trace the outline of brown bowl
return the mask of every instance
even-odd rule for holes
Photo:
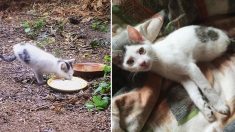
[[[100,63],[77,63],[76,65],[75,63],[73,67],[74,71],[74,76],[78,76],[83,78],[86,79],[92,79],[97,77],[101,77],[104,76],[104,72],[103,70],[105,65]]]

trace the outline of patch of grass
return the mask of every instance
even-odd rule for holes
[[[93,21],[93,22],[91,26],[92,29],[95,30],[103,32],[108,32],[109,27],[108,26],[107,22],[104,22],[100,20],[97,20]]]
[[[41,30],[42,29],[44,28],[46,24],[44,20],[45,19],[36,19],[38,20],[30,21],[25,21],[21,24],[24,29],[24,31],[27,35],[29,37],[32,39],[36,39],[35,38],[39,33]]]

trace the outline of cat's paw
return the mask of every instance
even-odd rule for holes
[[[223,105],[221,104],[217,104],[212,107],[214,108],[216,112],[226,115],[229,115],[230,113],[230,109],[228,105],[224,104]]]
[[[210,122],[212,122],[216,120],[216,118],[213,112],[209,106],[207,105],[204,109],[204,111],[202,112],[206,119]]]
[[[37,85],[41,86],[42,85],[46,84],[46,81],[40,81],[42,82],[37,82]]]

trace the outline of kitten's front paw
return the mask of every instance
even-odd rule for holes
[[[210,122],[212,122],[216,120],[216,118],[213,112],[209,106],[206,106],[203,112],[204,115],[206,119]]]
[[[217,104],[212,107],[218,112],[225,115],[229,115],[230,113],[230,109],[228,105],[224,104],[225,105],[219,104]]]
[[[46,81],[43,81],[41,82],[36,83],[40,86],[46,84]]]

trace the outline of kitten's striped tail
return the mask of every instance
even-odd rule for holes
[[[16,58],[16,56],[14,55],[6,57],[5,57],[1,55],[0,56],[0,57],[3,61],[10,62],[14,61]]]

